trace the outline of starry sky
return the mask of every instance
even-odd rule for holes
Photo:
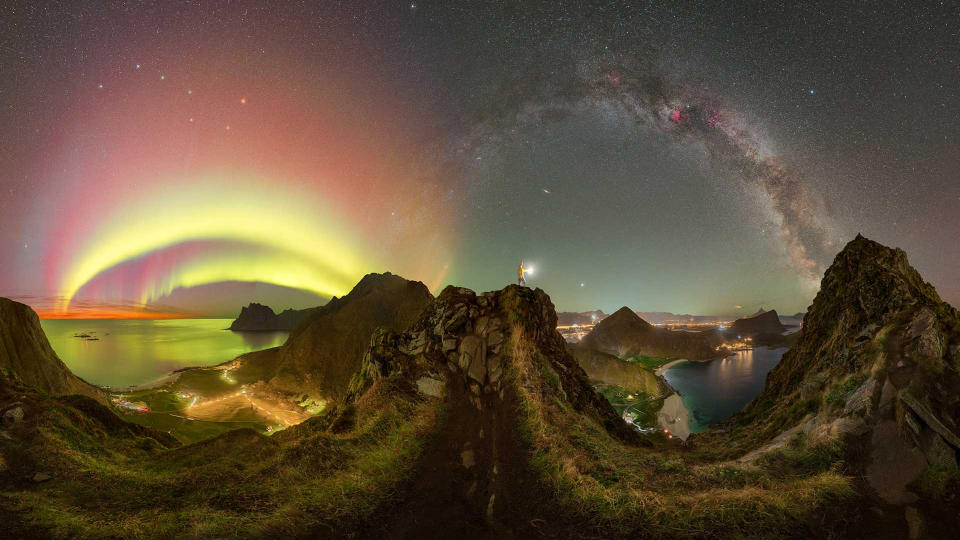
[[[520,258],[535,269],[527,282],[547,290],[560,310],[617,309],[739,316],[763,307],[789,313],[806,310],[833,255],[858,233],[902,249],[947,301],[960,306],[960,8],[949,3],[720,2],[10,2],[0,7],[0,295],[16,297],[49,317],[158,317],[231,315],[251,300],[281,309],[313,306],[347,292],[365,272],[388,271],[425,282],[435,293],[448,283],[489,291],[513,281]]]

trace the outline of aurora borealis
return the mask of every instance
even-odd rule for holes
[[[21,298],[46,316],[200,316],[229,314],[199,296],[236,296],[230,306],[254,300],[240,284],[265,284],[263,301],[277,308],[306,307],[347,292],[366,272],[389,271],[424,282],[434,291],[450,283],[485,291],[508,284],[521,257],[539,268],[530,285],[544,288],[561,310],[632,308],[704,314],[743,314],[763,306],[789,313],[806,309],[833,254],[858,232],[903,248],[949,302],[960,303],[958,140],[957,43],[944,23],[950,10],[846,7],[825,3],[792,7],[544,2],[526,5],[377,2],[305,5],[238,3],[113,5],[16,2],[5,7],[0,63],[4,69],[0,179],[0,294]],[[859,38],[848,39],[851,21],[858,21]],[[900,44],[885,39],[894,28]]]

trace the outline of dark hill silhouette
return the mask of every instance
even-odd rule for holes
[[[780,322],[778,313],[774,310],[768,311],[761,310],[760,312],[749,317],[738,319],[727,329],[727,333],[735,337],[739,336],[746,337],[755,337],[760,335],[769,334],[779,335],[786,331],[786,327]]]
[[[701,360],[720,356],[715,348],[721,340],[715,331],[700,332],[674,331],[656,327],[646,322],[627,307],[623,307],[596,325],[588,335],[583,338],[580,346],[617,356],[629,356],[640,355],[671,358],[684,358],[692,360]]]
[[[33,388],[52,395],[82,394],[105,403],[104,392],[74,375],[54,352],[40,325],[39,317],[29,306],[4,298],[0,298],[0,369],[7,377]]]
[[[287,309],[279,314],[275,313],[272,308],[258,303],[252,303],[242,308],[238,318],[231,323],[229,330],[243,332],[279,331],[291,331],[311,314],[315,308],[300,310]]]

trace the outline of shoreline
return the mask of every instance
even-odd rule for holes
[[[663,376],[666,371],[673,366],[684,362],[688,362],[691,360],[683,359],[678,359],[670,362],[661,366],[654,371],[655,375],[659,377]]]
[[[674,393],[666,397],[662,407],[657,413],[657,423],[668,434],[685,441],[692,433],[690,426],[691,413],[684,403],[682,394],[675,388],[671,386],[664,375],[667,370],[673,366],[691,360],[683,359],[676,359],[656,369],[655,374],[659,382]]]
[[[678,393],[674,393],[665,399],[663,406],[657,414],[658,424],[666,431],[670,434],[684,441],[693,433],[690,427],[690,420],[691,414],[688,408],[684,404],[682,396]]]

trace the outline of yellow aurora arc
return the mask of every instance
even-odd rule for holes
[[[377,261],[356,251],[360,244],[343,221],[313,194],[294,189],[270,188],[248,178],[217,176],[178,182],[165,182],[161,193],[142,194],[135,200],[111,208],[111,215],[101,217],[93,230],[77,248],[78,255],[62,280],[64,302],[58,307],[65,312],[80,289],[99,274],[123,262],[190,241],[226,240],[256,246],[248,251],[211,254],[178,263],[174,271],[142,292],[141,303],[166,295],[175,288],[225,281],[257,281],[311,291],[326,296],[341,295],[349,291],[367,269],[377,266]],[[189,189],[177,189],[184,184],[189,184]]]

